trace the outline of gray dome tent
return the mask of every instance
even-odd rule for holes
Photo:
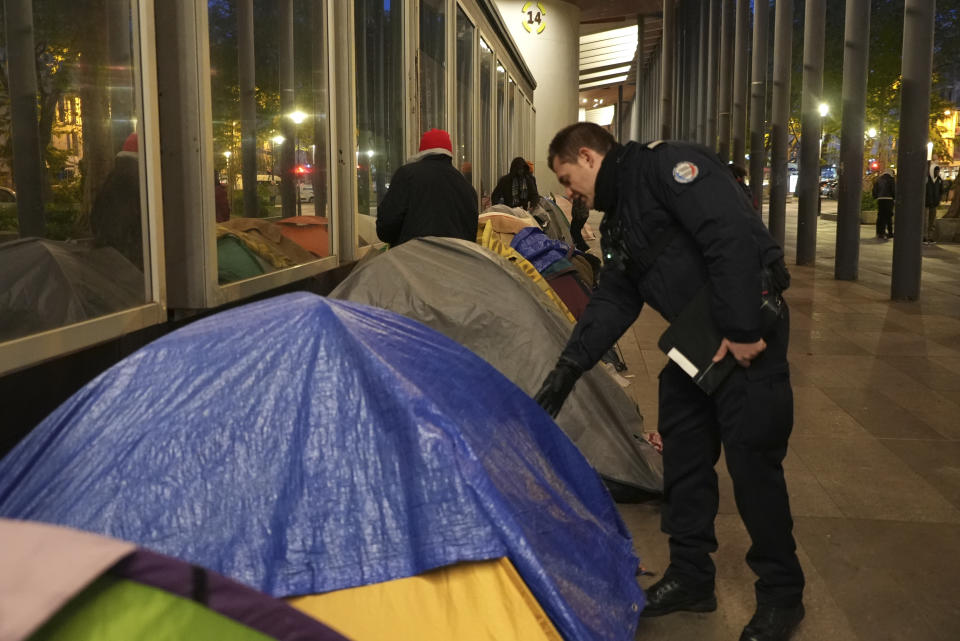
[[[329,296],[385,308],[421,322],[472,350],[530,395],[534,394],[557,359],[573,327],[539,288],[507,260],[475,244],[457,239],[429,238],[410,241],[358,266]],[[633,401],[603,368],[596,367],[581,378],[556,421],[603,478],[647,492],[662,492],[662,463],[659,454],[643,438],[643,419]]]

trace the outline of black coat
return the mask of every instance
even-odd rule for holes
[[[475,242],[478,228],[478,208],[476,192],[459,171],[453,167],[451,158],[443,154],[431,154],[403,166],[394,173],[388,190],[377,210],[376,232],[380,240],[395,246],[413,238],[429,236],[454,237]]]
[[[516,196],[514,192],[514,174],[507,174],[499,180],[491,195],[491,204],[504,204],[510,207],[521,207],[528,210],[539,202],[540,198],[538,192],[535,177],[531,174],[526,174],[522,177],[517,175],[518,185]],[[525,198],[518,180],[522,180],[526,190]]]
[[[895,179],[890,173],[884,173],[877,177],[872,190],[873,197],[878,200],[883,199],[895,199],[896,190],[895,189]]]
[[[934,207],[939,205],[942,199],[942,180],[938,175],[935,180],[928,175],[926,180],[925,199],[925,207]]]
[[[605,263],[599,277],[599,284],[562,355],[586,369],[591,368],[633,323],[646,302],[671,323],[708,279],[713,288],[712,307],[714,319],[725,337],[736,342],[754,342],[761,338],[760,300],[762,267],[782,259],[783,253],[728,170],[714,153],[699,145],[667,142],[647,146],[635,143],[614,147],[605,157],[597,178],[594,208],[606,212],[601,227]],[[644,266],[661,237],[670,239],[648,270]]]

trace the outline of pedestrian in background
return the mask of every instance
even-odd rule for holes
[[[889,169],[885,169],[875,180],[872,190],[872,195],[878,205],[878,214],[876,224],[876,238],[881,240],[893,237],[893,224],[895,193],[895,178]]]
[[[934,244],[937,235],[936,230],[937,209],[942,197],[942,188],[943,182],[940,176],[940,168],[928,160],[928,171],[926,185],[925,200],[925,204],[927,212],[927,219],[924,231],[923,244]]]

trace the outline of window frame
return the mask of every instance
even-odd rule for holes
[[[163,227],[163,199],[160,178],[160,142],[158,116],[158,96],[156,42],[154,23],[150,18],[154,13],[154,0],[128,0],[133,24],[133,74],[135,106],[140,117],[137,124],[137,135],[145,143],[140,146],[140,159],[143,165],[140,175],[140,202],[146,204],[142,229],[144,248],[144,304],[103,316],[29,335],[0,343],[0,375],[5,375],[167,321],[165,262]]]

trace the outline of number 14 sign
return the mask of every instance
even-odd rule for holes
[[[544,20],[546,13],[543,3],[539,2],[525,2],[522,8],[523,17],[523,25],[528,33],[533,33],[534,31],[538,34],[542,33],[545,28],[546,24]]]

